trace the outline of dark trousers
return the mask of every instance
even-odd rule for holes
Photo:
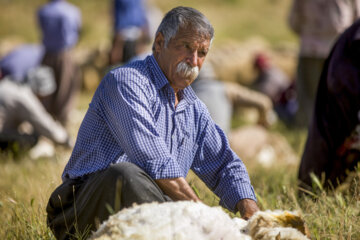
[[[137,166],[131,163],[123,162],[111,166],[105,170],[101,171],[76,179],[69,179],[63,182],[51,195],[46,209],[48,216],[48,224],[57,239],[69,239],[73,237],[87,237],[100,223],[108,218],[111,214],[115,213],[123,208],[129,207],[136,203],[138,204],[150,202],[163,202],[172,200],[167,196],[162,191],[150,176]]]
[[[42,102],[47,111],[57,120],[61,122],[62,124],[66,124],[69,116],[70,111],[73,107],[74,102],[77,94],[80,89],[81,84],[80,77],[80,72],[78,66],[74,63],[73,59],[73,55],[71,50],[64,50],[64,51],[57,53],[46,52],[43,60],[42,64],[50,67],[53,69],[56,83],[56,91],[48,96],[42,98]]]
[[[308,127],[311,121],[314,107],[317,89],[319,83],[322,70],[325,60],[325,58],[305,57],[300,57],[299,59],[296,85],[297,95],[299,107],[296,116],[296,121],[299,126]]]
[[[125,39],[123,35],[120,33],[116,33],[113,38],[112,47],[109,54],[109,65],[115,66],[117,65],[126,63],[134,57],[140,54],[145,52],[148,44],[150,41],[150,39],[146,30],[143,30],[140,36],[136,39],[131,40]]]
[[[110,65],[116,65],[125,63],[129,61],[129,60],[137,55],[137,41],[135,40],[124,40],[122,36],[120,34],[116,34],[114,37],[112,47],[110,51],[109,62]]]

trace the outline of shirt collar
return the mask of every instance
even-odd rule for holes
[[[152,80],[157,90],[158,90],[169,84],[168,80],[162,71],[155,58],[153,54],[149,56],[146,59],[150,66],[150,70],[153,76]],[[190,104],[195,103],[193,102],[197,99],[196,95],[190,86],[188,86],[183,90],[183,99],[185,100]]]
[[[157,90],[161,89],[162,88],[166,85],[170,83],[169,82],[166,77],[162,71],[155,58],[153,54],[149,56],[146,59],[150,66],[149,69],[153,76],[153,78],[152,80]]]
[[[195,93],[191,87],[189,86],[187,87],[183,90],[184,92],[184,98],[189,104],[193,104],[197,97]]]

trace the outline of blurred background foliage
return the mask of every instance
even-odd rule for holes
[[[181,5],[194,7],[204,13],[210,20],[214,26],[216,33],[214,44],[219,44],[228,39],[244,40],[253,36],[259,36],[265,39],[273,45],[276,46],[285,42],[292,42],[296,41],[296,37],[291,32],[287,26],[286,20],[290,3],[289,0],[201,0],[195,1],[191,0],[150,0],[164,12],[166,12],[175,6]],[[4,37],[17,37],[22,39],[27,42],[38,42],[40,38],[36,20],[36,12],[39,6],[48,1],[45,0],[0,0],[0,39]],[[80,45],[85,45],[89,46],[110,41],[111,35],[111,16],[110,1],[88,0],[69,0],[81,9],[83,17],[83,27]]]

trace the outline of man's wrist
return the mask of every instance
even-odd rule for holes
[[[240,213],[241,217],[247,220],[255,213],[260,210],[257,205],[255,201],[251,199],[241,199],[236,205],[237,209]]]

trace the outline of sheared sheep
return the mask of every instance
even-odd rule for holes
[[[271,212],[269,211],[257,213],[248,221],[238,218],[231,219],[220,207],[210,207],[201,203],[197,203],[188,201],[180,201],[176,202],[156,203],[137,205],[123,210],[112,216],[99,227],[98,231],[93,234],[91,240],[112,240],[116,239],[149,240],[153,239],[160,240],[174,239],[179,240],[191,239],[204,240],[249,240],[253,239],[296,240],[309,239],[302,233],[306,232],[304,222],[297,213],[282,211]]]

